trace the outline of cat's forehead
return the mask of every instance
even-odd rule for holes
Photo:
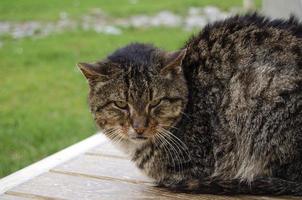
[[[157,78],[146,70],[139,71],[139,70],[129,67],[127,71],[125,66],[125,71],[118,76],[112,77],[112,79],[108,81],[104,82],[100,82],[94,85],[94,89],[95,93],[99,98],[111,100],[125,100],[133,102],[142,102],[149,101],[152,95],[152,91],[157,91],[156,84],[153,83]]]
[[[109,100],[114,100],[112,101],[124,99],[125,97],[125,92],[124,92],[126,89],[124,81],[121,77],[116,77],[106,82],[99,82],[94,85],[91,91],[93,95],[93,97],[97,99],[99,101],[105,102]]]
[[[148,102],[152,97],[152,91],[155,90],[157,85],[154,84],[158,74],[154,66],[153,67],[151,63],[131,63],[131,64],[124,66],[124,76],[123,78],[125,82],[125,86],[127,87],[127,96],[129,101],[136,102],[142,102],[140,103]]]
[[[150,98],[150,91],[153,89],[150,87],[153,87],[152,82],[153,77],[152,76],[147,70],[142,67],[141,69],[137,68],[136,69],[132,68],[130,72],[125,79],[127,83],[128,88],[127,92],[128,100],[134,102],[140,102],[142,103],[148,101]]]
[[[158,98],[172,94],[174,90],[174,88],[164,77],[159,74],[164,64],[163,51],[151,45],[134,43],[136,44],[131,44],[117,50],[107,57],[106,61],[117,67],[120,75],[119,77],[115,77],[115,80],[111,80],[109,85],[101,86],[103,91],[107,91],[104,97],[106,99],[112,100],[112,98],[119,98],[122,100],[130,101],[134,104],[138,104],[138,102],[145,104],[154,98]]]
[[[128,100],[129,102],[133,102],[135,104],[146,104],[155,99],[158,99],[166,96],[170,96],[171,91],[173,94],[173,88],[171,88],[171,84],[167,83],[165,79],[164,78],[157,75],[155,75],[149,72],[145,72],[147,73],[143,73],[139,76],[134,77],[130,77],[127,81],[128,81],[128,86],[127,94]]]

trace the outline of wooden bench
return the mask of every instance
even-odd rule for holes
[[[174,200],[180,199],[185,200],[243,200],[241,199],[251,200],[262,199],[260,200],[302,199],[298,197],[277,197],[251,196],[235,196],[197,195],[178,193],[171,193],[163,189],[155,187],[150,179],[140,173],[140,172],[122,153],[117,150],[100,134],[97,134],[83,141],[57,153],[15,173],[0,180],[0,200],[26,200],[30,199],[55,200],[69,199],[74,200],[100,200],[107,199],[112,200],[119,199],[117,200],[127,199],[132,200],[151,199]]]

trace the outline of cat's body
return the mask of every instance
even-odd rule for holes
[[[239,17],[235,17],[208,26],[198,35],[191,38],[178,54],[167,56],[165,52],[148,45],[132,44],[110,55],[105,65],[123,73],[103,73],[98,66],[92,66],[98,69],[93,71],[110,77],[116,87],[110,84],[104,85],[109,79],[104,81],[87,75],[87,66],[81,68],[91,85],[90,105],[98,125],[105,130],[111,130],[116,119],[120,126],[127,129],[118,131],[128,136],[119,136],[119,145],[126,151],[137,166],[161,185],[179,190],[210,193],[220,193],[285,194],[302,195],[302,26],[294,20],[286,21],[270,21],[255,14]],[[122,117],[114,118],[113,110],[103,110],[105,103],[101,103],[105,98],[113,100],[122,99],[129,104],[127,108],[120,102],[117,108],[131,110]],[[133,136],[133,128],[141,123],[145,126],[144,133],[149,139],[143,142],[137,142],[126,137]],[[97,111],[99,107],[108,118],[100,117]],[[160,103],[148,103],[149,100],[161,98]],[[117,136],[112,136],[108,131],[108,137],[115,140]],[[181,66],[181,72],[176,66]],[[162,66],[168,66],[164,71]]]

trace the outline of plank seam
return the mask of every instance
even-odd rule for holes
[[[39,195],[27,193],[21,192],[12,191],[8,191],[3,194],[14,196],[19,197],[20,197],[28,199],[41,200],[67,200],[65,199],[59,198],[55,198],[42,195]]]
[[[158,190],[161,190],[167,193],[163,194],[161,195],[167,197],[172,197],[176,199],[187,200],[184,194],[178,194],[177,198],[173,193],[169,194],[165,189],[160,189],[158,188],[156,189],[151,186],[156,186],[151,182],[142,181],[132,180],[118,179],[118,178],[102,176],[91,175],[82,173],[75,172],[63,171],[55,169],[51,169],[49,172],[49,173],[53,173],[71,176],[76,177],[86,178],[90,179],[103,180],[117,182],[122,182],[127,184],[131,183],[130,184],[136,185],[139,184],[143,184],[147,186],[149,186],[145,188],[148,189],[149,192],[158,192]]]
[[[127,179],[121,179],[113,177],[105,176],[93,175],[82,173],[77,172],[73,172],[65,171],[56,169],[52,169],[48,172],[53,173],[62,174],[72,176],[88,178],[103,180],[114,181],[127,182],[125,183],[140,184],[153,185],[152,182],[136,180],[135,179],[131,179],[125,180]]]
[[[126,160],[130,160],[126,157],[120,156],[108,154],[96,153],[91,152],[87,152],[84,154],[90,156],[103,157],[114,158]]]

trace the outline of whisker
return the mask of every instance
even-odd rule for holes
[[[164,132],[168,134],[168,135],[172,137],[176,140],[177,140],[178,144],[179,142],[183,150],[187,152],[188,154],[188,149],[187,145],[176,136],[172,133],[169,131],[163,128],[162,128]]]
[[[171,125],[163,124],[159,124],[160,127],[164,127],[171,128],[178,130],[180,129],[176,127]]]
[[[161,138],[161,142],[162,141],[164,145],[163,147],[168,157],[168,160],[172,159],[171,160],[171,161],[173,164],[173,171],[176,172],[176,165],[174,159],[172,155],[172,153],[168,147],[165,146],[170,144],[167,142],[165,136],[164,138],[161,132],[157,130],[159,138]]]
[[[171,150],[174,152],[176,160],[177,160],[179,165],[178,167],[179,171],[177,171],[178,173],[179,172],[182,177],[183,173],[183,167],[182,162],[184,159],[184,155],[183,155],[181,150],[180,150],[175,142],[174,143],[169,137],[165,139],[167,140],[166,141],[170,146]],[[166,135],[163,131],[162,133],[160,129],[159,132]],[[170,139],[171,140],[168,140],[166,139]],[[176,171],[176,170],[175,168],[175,173]],[[181,152],[181,156],[180,154]]]
[[[161,128],[162,133],[163,132],[168,136],[174,138],[174,140],[176,140],[175,142],[183,149],[181,150],[186,150],[188,149],[185,143],[179,139],[179,138],[169,131],[163,128]]]
[[[154,142],[158,143],[158,142],[162,144],[162,145],[165,145],[162,140],[158,134],[157,130],[154,136],[154,137],[156,141]],[[163,149],[166,156],[168,156],[168,158],[166,159],[170,160],[169,157],[169,156],[165,147],[163,146]],[[164,157],[162,155],[160,159],[162,163],[165,163]],[[162,165],[161,169],[164,174],[164,165]]]
[[[118,128],[112,128],[111,130],[106,132],[107,138],[108,136],[111,140],[111,142],[116,144],[120,143],[123,139],[120,135],[121,134],[121,130]]]
[[[185,154],[189,160],[189,161],[192,160],[188,148],[184,142],[179,139],[179,138],[169,131],[163,128],[160,128],[160,131],[164,133],[166,137],[170,140],[179,151],[178,150],[178,154],[184,159],[179,161],[185,161]],[[184,175],[184,171],[182,162],[180,162],[180,163],[182,170],[183,175]]]

